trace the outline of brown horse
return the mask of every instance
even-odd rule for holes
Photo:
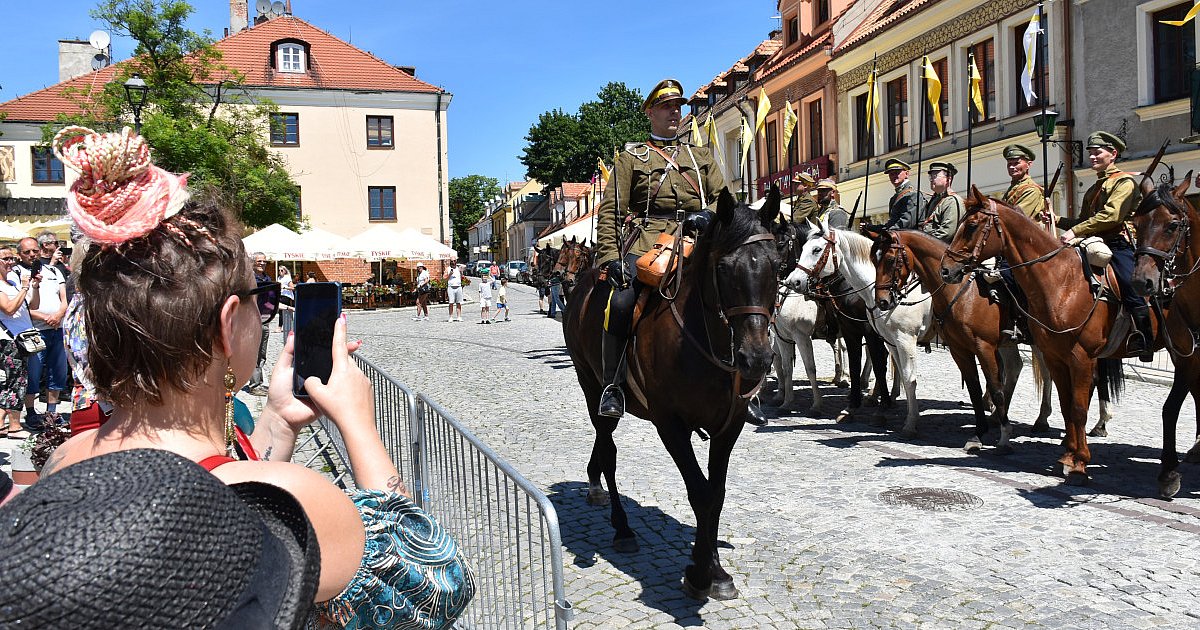
[[[1191,279],[1200,267],[1200,217],[1184,196],[1191,182],[1190,171],[1181,184],[1173,189],[1170,184],[1143,185],[1144,198],[1133,219],[1137,235],[1135,266],[1132,282],[1138,294],[1151,299],[1157,311],[1170,304],[1162,336],[1175,364],[1173,383],[1163,407],[1163,444],[1158,482],[1160,496],[1172,498],[1181,488],[1181,475],[1177,470],[1179,462],[1176,446],[1176,427],[1181,406],[1190,392],[1197,407],[1197,438],[1185,459],[1191,463],[1200,462],[1200,352],[1200,280]]]
[[[1093,377],[1099,365],[1099,386],[1106,388],[1114,401],[1123,382],[1120,359],[1100,359],[1107,349],[1121,357],[1128,353],[1123,338],[1114,349],[1109,348],[1109,336],[1121,310],[1119,304],[1095,296],[1084,273],[1080,256],[1074,248],[1066,247],[1021,212],[997,200],[985,197],[973,186],[961,224],[942,264],[942,277],[949,282],[961,281],[967,271],[978,267],[983,260],[1001,255],[1009,262],[1015,278],[1028,298],[1028,318],[1034,342],[1042,352],[1058,392],[1066,429],[1063,445],[1066,451],[1058,460],[1068,484],[1081,485],[1088,481],[1086,468],[1091,458],[1085,425],[1091,398]]]
[[[906,290],[914,274],[929,293],[934,323],[959,369],[970,396],[976,420],[975,434],[963,448],[970,453],[980,452],[989,424],[985,416],[986,406],[979,380],[979,371],[982,371],[993,410],[991,419],[1000,425],[1000,437],[996,447],[1002,453],[1011,452],[1010,440],[1012,429],[1008,415],[1008,407],[1022,364],[1016,344],[1002,344],[1002,307],[981,295],[973,274],[956,283],[945,282],[940,276],[940,266],[948,246],[944,242],[917,230],[887,230],[868,228],[863,233],[874,241],[870,258],[876,263],[875,304],[882,311],[888,311],[904,301],[907,295]]]
[[[739,204],[723,190],[714,219],[696,241],[694,252],[684,266],[678,292],[670,300],[655,288],[644,288],[644,303],[624,358],[627,364],[626,401],[628,412],[652,422],[683,478],[697,523],[691,563],[684,572],[684,590],[690,597],[728,599],[739,595],[731,577],[721,565],[717,549],[717,534],[724,499],[730,454],[743,428],[748,400],[757,392],[774,356],[769,337],[779,260],[770,226],[778,214],[779,194],[774,192],[759,213]],[[611,505],[610,521],[616,531],[613,544],[618,551],[635,551],[638,545],[621,503],[616,483],[616,446],[612,437],[619,421],[595,414],[603,386],[600,343],[609,287],[598,281],[599,269],[589,269],[578,276],[576,296],[567,307],[564,323],[566,342],[597,433],[588,467],[589,503]],[[693,432],[711,436],[707,480],[698,462],[689,439]],[[602,475],[609,489],[601,487]]]
[[[592,265],[592,248],[583,240],[579,240],[574,237],[564,240],[553,265],[551,272],[561,274],[564,299],[568,297],[575,284],[578,273]]]

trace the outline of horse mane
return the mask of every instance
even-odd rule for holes
[[[871,261],[870,254],[873,243],[871,239],[852,231],[844,230],[836,230],[838,233],[838,239],[840,243],[845,243],[842,245],[845,254],[851,255],[858,260],[870,263]]]
[[[1159,182],[1154,187],[1152,192],[1144,196],[1134,214],[1141,215],[1146,213],[1159,206],[1165,206],[1175,213],[1182,215],[1187,215],[1188,209],[1182,206],[1174,195],[1174,186],[1169,182]]]
[[[740,204],[731,210],[731,216],[727,223],[715,217],[697,240],[696,245],[698,260],[707,260],[714,254],[719,255],[739,246],[749,237],[767,230],[760,223],[758,212],[744,204]]]

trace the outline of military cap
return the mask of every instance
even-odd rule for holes
[[[1032,162],[1036,159],[1034,152],[1027,147],[1019,144],[1010,144],[1005,147],[1003,151],[1003,157],[1006,159],[1015,159],[1022,158]]]
[[[836,190],[836,184],[831,178],[825,178],[820,180],[817,184],[817,189],[819,190],[823,189]]]
[[[808,186],[813,186],[816,182],[812,175],[805,171],[800,171],[793,176],[792,181],[795,183],[802,183]]]
[[[1096,131],[1088,137],[1086,147],[1090,149],[1094,147],[1106,147],[1111,149],[1116,152],[1124,152],[1126,148],[1125,143],[1118,137],[1110,133],[1103,131]]]
[[[897,158],[893,158],[886,161],[884,171],[887,172],[896,170],[911,171],[911,165]]]
[[[677,100],[683,102],[687,100],[683,93],[683,89],[680,83],[673,79],[664,79],[657,84],[649,93],[643,103],[643,111],[661,103]]]
[[[944,170],[952,177],[957,174],[957,169],[952,163],[935,161],[936,162],[931,162],[928,168],[928,173],[932,173]]]

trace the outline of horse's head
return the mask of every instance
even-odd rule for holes
[[[565,281],[573,282],[575,275],[583,269],[590,253],[585,243],[574,236],[563,241],[552,271],[562,274]]]
[[[770,367],[773,357],[769,334],[777,288],[777,273],[780,257],[774,241],[773,230],[779,211],[780,197],[778,191],[772,190],[762,208],[756,212],[744,204],[739,205],[728,191],[724,190],[720,195],[713,220],[697,240],[695,259],[704,263],[692,267],[694,273],[703,269],[704,277],[700,279],[701,295],[707,311],[715,308],[719,320],[729,329],[732,365],[746,380],[756,380],[762,377]]]
[[[776,248],[779,255],[780,264],[777,276],[781,282],[793,270],[797,261],[798,249],[801,243],[795,227],[787,217],[781,212],[773,220],[771,231],[775,238]]]
[[[838,270],[837,247],[837,230],[830,229],[826,221],[822,220],[818,223],[806,222],[804,231],[807,232],[807,237],[798,248],[798,260],[794,268],[784,281],[785,285],[796,291],[807,292],[810,285],[820,279],[833,275]]]
[[[965,200],[963,217],[952,241],[941,264],[941,273],[944,280],[949,283],[957,283],[962,281],[968,271],[977,268],[982,261],[999,255],[1003,249],[1004,234],[1000,227],[998,208],[1002,203],[983,195],[976,187],[972,185],[970,193]]]
[[[1142,183],[1143,198],[1133,217],[1136,236],[1135,267],[1131,279],[1134,290],[1141,297],[1156,295],[1168,289],[1168,280],[1177,257],[1187,249],[1191,227],[1191,215],[1189,203],[1184,196],[1191,183],[1192,173],[1190,170],[1180,185],[1175,187],[1165,182],[1155,185],[1148,179]],[[1200,252],[1192,252],[1193,258]]]
[[[875,305],[881,312],[890,310],[899,304],[902,298],[903,288],[908,284],[912,271],[911,253],[899,233],[872,226],[863,228],[863,234],[873,241],[870,257],[876,268],[875,285]]]

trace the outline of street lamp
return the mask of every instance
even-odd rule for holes
[[[140,134],[141,126],[140,113],[145,103],[148,92],[148,88],[144,80],[138,74],[134,74],[123,84],[126,94],[127,100],[134,114],[135,132]]]
[[[1055,132],[1055,128],[1060,124],[1067,126],[1072,126],[1074,121],[1068,120],[1058,121],[1059,113],[1052,109],[1047,109],[1044,114],[1040,113],[1033,117],[1035,129],[1042,141],[1067,149],[1071,154],[1073,161],[1072,167],[1083,166],[1083,142],[1076,140],[1069,141],[1051,139]]]

